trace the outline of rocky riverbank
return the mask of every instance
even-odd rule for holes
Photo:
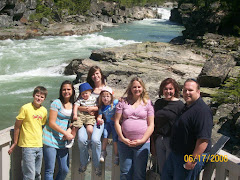
[[[142,78],[146,84],[150,97],[153,102],[158,98],[158,92],[159,86],[162,80],[168,77],[174,78],[182,86],[184,81],[188,78],[194,78],[198,79],[201,85],[202,96],[204,100],[212,109],[214,113],[214,121],[215,125],[213,131],[213,140],[216,141],[221,135],[221,133],[231,137],[231,141],[227,145],[227,150],[234,154],[240,155],[239,146],[238,132],[240,125],[240,110],[236,111],[236,105],[232,104],[225,104],[218,106],[212,102],[212,96],[227,77],[237,77],[240,71],[239,62],[239,47],[236,49],[235,47],[229,48],[228,52],[224,51],[220,52],[220,49],[231,42],[231,38],[221,36],[219,40],[219,35],[207,34],[201,38],[203,38],[203,46],[209,48],[200,48],[191,44],[179,45],[167,43],[155,42],[138,43],[120,47],[108,48],[104,49],[94,50],[89,58],[85,59],[75,59],[66,67],[64,72],[66,75],[79,74],[81,81],[86,81],[85,80],[89,67],[95,65],[99,66],[103,71],[106,77],[108,85],[112,87],[115,91],[115,96],[118,97],[122,96],[129,82],[134,76],[138,76]],[[216,43],[220,43],[220,39],[221,39],[221,43],[217,48]],[[231,126],[227,125],[231,121]],[[222,41],[223,37],[226,41]]]
[[[231,77],[237,77],[240,72],[240,39],[236,37],[229,37],[205,32],[216,32],[220,27],[219,23],[223,16],[221,13],[210,13],[211,16],[203,21],[205,16],[201,16],[202,12],[197,12],[192,4],[183,4],[178,9],[174,9],[172,13],[171,20],[176,20],[184,24],[187,30],[183,32],[184,37],[179,37],[172,40],[171,43],[162,43],[150,42],[127,45],[128,46],[94,50],[89,58],[85,59],[74,59],[65,69],[65,75],[79,74],[84,82],[89,67],[93,65],[97,65],[102,69],[106,76],[108,85],[114,88],[116,97],[122,96],[127,85],[132,77],[137,76],[141,77],[145,82],[151,98],[153,102],[157,99],[157,91],[162,80],[168,77],[171,77],[177,80],[181,86],[187,78],[197,78],[203,88],[201,88],[202,95],[206,103],[210,105],[214,113],[214,120],[213,139],[217,140],[221,133],[231,137],[231,139],[226,146],[228,151],[239,156],[240,156],[240,142],[239,138],[240,126],[240,118],[239,105],[230,104],[214,105],[210,97],[219,88],[226,78]],[[156,11],[151,8],[145,7],[135,7],[131,9],[104,2],[93,1],[91,8],[87,16],[78,15],[70,16],[66,14],[60,22],[50,22],[45,17],[41,21],[41,25],[36,27],[29,20],[29,15],[35,11],[36,5],[36,0],[26,1],[31,4],[25,4],[21,1],[10,1],[4,0],[0,2],[0,39],[25,39],[40,36],[54,36],[79,35],[99,31],[105,26],[111,26],[120,23],[127,23],[136,20],[140,20],[144,18],[158,18],[159,16]],[[216,11],[218,4],[210,6]],[[193,21],[197,19],[200,21]]]
[[[81,15],[69,15],[66,13],[60,18],[62,19],[56,17],[55,21],[50,21],[47,17],[41,18],[40,23],[32,22],[30,19],[30,15],[36,12],[37,0],[26,1],[25,3],[21,1],[10,1],[4,0],[0,2],[0,40],[9,39],[26,39],[35,37],[40,36],[57,36],[80,35],[90,33],[98,31],[101,31],[104,26],[112,26],[116,25],[120,23],[127,23],[131,22],[135,20],[141,20],[145,18],[161,18],[156,9],[155,10],[151,7],[135,7],[131,8],[121,7],[115,3],[110,3],[102,1],[91,1],[91,6],[89,11],[85,16]],[[173,4],[166,3],[166,6],[173,6]],[[53,5],[49,4],[48,6],[52,8]]]

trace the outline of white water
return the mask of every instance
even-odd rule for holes
[[[49,110],[50,100],[57,98],[60,85],[65,79],[74,80],[76,76],[65,76],[62,74],[66,66],[72,59],[79,58],[88,58],[92,50],[109,47],[120,46],[138,42],[149,41],[155,41],[168,42],[173,38],[181,34],[182,27],[168,21],[170,10],[157,10],[163,14],[163,19],[147,19],[127,24],[122,24],[117,27],[105,28],[103,32],[79,36],[69,36],[43,37],[25,40],[6,40],[0,41],[0,116],[0,129],[8,127],[14,124],[15,118],[18,113],[20,107],[24,104],[32,101],[32,92],[34,88],[39,85],[45,86],[48,90],[48,96],[43,105]]]
[[[66,60],[70,60],[74,58],[84,58],[88,57],[93,49],[105,48],[108,47],[121,46],[136,42],[131,40],[114,40],[113,38],[105,37],[101,35],[91,34],[92,35],[76,36],[54,37],[43,37],[38,39],[20,40],[10,40],[0,41],[0,81],[10,81],[21,80],[22,78],[37,77],[35,76],[43,77],[62,76],[63,69],[67,65]]]
[[[158,13],[162,15],[162,18],[161,19],[166,21],[169,20],[171,14],[170,10],[162,8],[158,8]]]

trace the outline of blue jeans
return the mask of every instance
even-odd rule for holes
[[[96,122],[93,128],[93,131],[91,139],[92,147],[92,158],[93,164],[95,168],[98,168],[100,164],[101,145],[101,137],[103,132],[104,126],[104,125],[97,127]],[[80,163],[82,166],[86,166],[87,165],[89,156],[88,151],[88,137],[86,129],[83,125],[78,131],[78,145],[80,153]]]
[[[66,177],[69,170],[69,149],[66,148],[62,149],[56,149],[56,148],[44,145],[43,148],[44,159],[45,165],[45,180],[53,180],[53,178],[55,166],[56,157],[57,157],[59,168],[59,172],[57,173],[56,180],[64,180]]]
[[[104,127],[103,136],[105,138],[109,138],[109,136],[112,132],[112,136],[113,142],[117,142],[118,140],[118,136],[115,129],[114,125],[114,121],[112,121],[104,123]]]
[[[135,147],[130,147],[120,141],[118,141],[118,146],[120,165],[120,179],[123,180],[145,180],[146,178],[146,168],[149,154],[150,150],[150,144],[149,142],[139,146]]]
[[[41,147],[33,148],[23,147],[22,150],[22,164],[23,180],[30,180],[28,179],[35,180],[33,179],[40,180],[41,178],[41,170],[42,162],[43,152]]]
[[[204,156],[201,156],[200,160],[198,159],[197,158],[197,163],[194,168],[193,170],[186,170],[183,166],[185,163],[184,159],[184,155],[180,155],[175,153],[176,152],[171,152],[163,168],[161,179],[166,180],[195,180],[198,176],[204,164],[204,159],[203,161]],[[206,153],[202,154],[205,155],[206,155]]]

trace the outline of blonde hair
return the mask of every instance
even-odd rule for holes
[[[141,85],[143,89],[143,90],[140,97],[141,99],[144,103],[146,106],[148,99],[149,101],[149,96],[144,83],[141,78],[137,77],[134,77],[130,82],[123,96],[126,95],[127,95],[127,99],[132,99],[133,97],[133,95],[131,89],[134,81],[138,81]]]
[[[107,92],[108,93],[111,95],[111,99],[110,104],[112,109],[113,105],[113,101],[114,97],[113,96],[110,92],[106,91],[101,91],[101,92],[98,99],[98,106],[101,108],[104,104],[102,101],[102,99],[103,93]]]

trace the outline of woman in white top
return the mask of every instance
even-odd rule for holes
[[[55,180],[62,180],[66,177],[69,170],[69,149],[65,147],[66,143],[66,140],[63,140],[63,135],[67,140],[71,140],[73,137],[71,133],[67,131],[68,125],[70,120],[72,116],[72,111],[74,100],[75,92],[71,81],[66,80],[62,84],[59,93],[59,98],[53,101],[50,108],[49,120],[43,130],[43,152],[45,165],[45,169],[44,180],[53,180],[53,176],[55,167],[55,163],[56,157],[58,161],[59,170]]]

